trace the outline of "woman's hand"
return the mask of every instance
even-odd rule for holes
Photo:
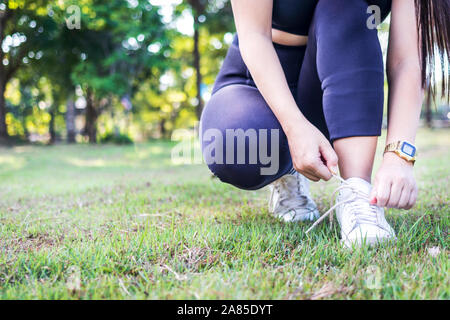
[[[318,181],[321,179],[328,181],[332,176],[331,172],[337,173],[338,157],[329,142],[321,132],[309,122],[305,121],[301,124],[298,123],[286,131],[288,141],[294,169],[305,176],[309,179],[314,181]]]
[[[395,153],[389,152],[384,155],[382,164],[376,175],[375,182],[370,197],[370,203],[382,207],[405,209],[409,209],[413,207],[416,201],[418,190],[413,173],[413,165],[407,161],[399,157]]]

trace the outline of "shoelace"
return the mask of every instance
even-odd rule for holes
[[[343,183],[338,187],[333,193],[331,197],[333,202],[338,192],[344,189],[348,188],[352,190],[353,197],[337,202],[331,207],[317,220],[313,224],[305,233],[308,233],[324,220],[326,217],[330,216],[330,223],[332,223],[332,219],[333,217],[332,212],[339,206],[346,203],[352,202],[358,198],[369,201],[369,195],[357,189],[351,185],[338,175],[334,174],[332,175]],[[373,210],[377,210],[369,206],[369,212],[373,214],[366,214],[367,207],[364,203],[364,209],[362,202],[353,204],[354,211],[361,212],[360,214],[354,216],[353,226],[352,230],[359,224],[365,223],[377,225],[376,214]]]

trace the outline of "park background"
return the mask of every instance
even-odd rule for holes
[[[152,139],[170,139],[174,129],[194,127],[210,95],[215,78],[235,30],[229,0],[208,0],[154,0],[146,1],[130,0],[116,1],[84,0],[77,1],[11,0],[2,2],[0,9],[1,42],[0,61],[0,137],[3,141],[52,143],[59,142],[137,142]],[[428,125],[448,125],[450,108],[441,98],[430,102],[426,98],[423,115]],[[386,52],[389,20],[379,27],[384,52]]]
[[[174,163],[170,154],[179,139],[192,138],[202,109],[209,99],[213,83],[235,31],[230,4],[228,0],[78,0],[0,0],[0,217],[0,298],[86,299],[125,298],[255,298],[267,299],[374,298],[449,298],[448,256],[450,131],[448,102],[438,94],[436,99],[425,98],[417,143],[420,153],[416,168],[421,193],[416,207],[407,213],[399,210],[388,210],[387,216],[399,236],[398,245],[378,251],[348,252],[339,246],[337,225],[322,224],[312,236],[305,236],[306,224],[283,225],[267,214],[268,191],[244,192],[213,180],[205,165]],[[338,184],[334,182],[314,184],[312,191],[322,213],[331,205],[329,194]],[[379,28],[380,42],[386,55],[389,18]]]

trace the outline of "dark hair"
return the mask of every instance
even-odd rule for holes
[[[435,62],[438,57],[440,60],[443,73],[442,81],[441,96],[449,101],[449,87],[450,77],[449,73],[450,35],[450,0],[415,0],[416,14],[419,36],[419,41],[421,45],[421,56],[422,86],[428,91],[426,92],[434,97],[436,96],[436,85]]]

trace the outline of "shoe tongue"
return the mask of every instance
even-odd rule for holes
[[[369,182],[363,179],[355,177],[345,180],[347,184],[351,186],[355,189],[360,191],[368,195],[370,194],[372,186]],[[346,188],[341,191],[341,196],[345,198],[349,197],[352,193],[352,191],[350,188]]]

